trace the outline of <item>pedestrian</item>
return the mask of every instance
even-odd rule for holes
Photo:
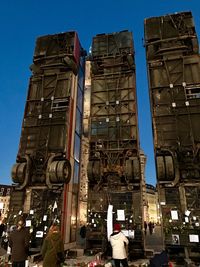
[[[2,242],[2,237],[3,233],[5,230],[5,224],[3,220],[0,225],[0,247]]]
[[[86,226],[84,225],[82,225],[80,229],[80,234],[81,238],[86,238]]]
[[[156,223],[152,222],[152,233],[155,233],[155,224]]]
[[[150,259],[150,263],[149,267],[158,267],[162,266],[164,267],[164,266],[166,267],[170,266],[169,263],[169,257],[168,255],[167,250],[162,251],[160,254],[155,254],[153,258]]]
[[[12,267],[25,267],[25,261],[26,261],[28,257],[29,245],[30,235],[29,237],[29,232],[25,227],[25,222],[23,218],[20,218],[18,221],[16,229],[12,232],[10,233],[9,240],[9,245],[11,249],[11,255]]]
[[[52,225],[50,228],[48,233],[45,239],[44,240],[42,247],[41,252],[43,259],[43,267],[60,267],[63,262],[64,264],[64,258],[65,260],[64,253],[64,245],[61,236],[61,234],[57,225]]]
[[[148,223],[150,235],[152,235],[153,231],[153,223],[151,221]]]
[[[121,225],[119,224],[114,224],[114,230],[112,234],[110,235],[109,240],[111,244],[112,250],[112,257],[114,261],[115,265],[115,267],[120,267],[120,263],[122,263],[123,267],[128,267],[128,263],[126,251],[126,246],[127,246],[129,242],[125,235],[121,232]]]
[[[147,223],[148,222],[144,221],[144,226],[145,236],[147,232]]]
[[[80,233],[79,231],[80,237],[80,244],[82,248],[85,248],[86,239],[86,235],[87,229],[85,224],[82,224],[80,228]]]

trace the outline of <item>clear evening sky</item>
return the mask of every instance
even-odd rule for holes
[[[22,121],[29,81],[31,73],[29,67],[32,63],[33,56],[36,38],[42,35],[53,34],[73,30],[77,31],[82,45],[87,52],[92,43],[92,37],[101,33],[110,33],[125,30],[133,31],[135,51],[137,88],[139,120],[140,142],[142,148],[147,157],[146,174],[146,179],[147,183],[155,184],[156,179],[152,136],[151,119],[149,101],[145,54],[145,50],[143,46],[144,28],[144,19],[150,17],[185,11],[192,11],[198,35],[200,38],[200,0],[101,0],[97,1],[85,0],[59,0],[55,1],[51,0],[1,0],[0,5],[0,109],[0,184],[11,184],[11,167],[15,162],[20,138]]]

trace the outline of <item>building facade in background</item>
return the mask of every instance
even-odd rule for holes
[[[4,185],[0,185],[0,220],[2,221],[8,218],[9,210],[10,198],[12,191],[12,186]]]
[[[147,222],[151,222],[150,221],[156,224],[160,224],[160,211],[158,197],[158,193],[156,187],[152,185],[148,184],[146,184],[146,194],[147,208],[147,212],[146,212],[144,220]]]

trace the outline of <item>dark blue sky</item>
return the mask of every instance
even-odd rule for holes
[[[200,31],[200,0],[101,0],[100,1],[82,0],[71,1],[67,0],[2,0],[0,8],[0,32],[1,36],[0,49],[0,145],[1,152],[0,155],[0,184],[11,184],[10,174],[11,168],[15,161],[18,148],[24,109],[29,80],[31,73],[29,67],[32,63],[33,54],[36,40],[38,36],[74,30],[78,32],[82,46],[88,51],[92,41],[92,37],[100,33],[109,33],[124,30],[126,29],[133,32],[135,48],[136,70],[140,139],[141,147],[147,156],[146,175],[146,179],[147,183],[155,184],[155,168],[153,150],[152,134],[146,69],[145,52],[142,39],[144,35],[144,18],[165,15],[170,13],[186,11],[192,11],[198,35]]]

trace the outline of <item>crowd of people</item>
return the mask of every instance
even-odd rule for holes
[[[154,222],[149,221],[149,222],[148,224],[145,220],[144,222],[144,226],[145,236],[147,233],[147,228],[149,228],[149,232],[151,236],[152,235],[154,231],[155,227],[155,226]]]
[[[23,218],[20,218],[17,222],[16,227],[12,227],[7,238],[7,247],[3,247],[7,249],[7,253],[10,254],[9,259],[12,263],[12,267],[25,267],[29,255],[30,235],[29,230],[25,226],[25,222]],[[43,267],[60,267],[65,260],[64,245],[59,228],[59,227],[55,222],[50,228],[42,244],[41,253],[43,261]],[[1,238],[5,229],[5,225],[1,224],[0,226],[0,230]]]
[[[15,227],[12,227],[8,236],[8,246],[10,249],[10,259],[12,263],[12,267],[26,267],[26,261],[29,255],[30,235],[29,230],[25,226],[25,222],[23,218],[20,218],[17,223]],[[43,267],[60,267],[65,260],[64,246],[59,227],[56,223],[53,223],[50,228],[46,236],[43,241],[41,249],[41,253],[43,262]],[[112,250],[112,257],[115,267],[120,267],[121,265],[124,267],[128,267],[128,249],[129,239],[125,236],[121,230],[121,224],[114,224],[113,231],[108,240],[111,246]],[[144,222],[144,230],[146,235],[148,227],[150,235],[153,233],[154,223],[150,222]],[[80,236],[85,239],[86,236],[86,229],[85,225],[80,228]],[[0,226],[0,238],[2,235],[5,230],[5,225],[2,223]]]

